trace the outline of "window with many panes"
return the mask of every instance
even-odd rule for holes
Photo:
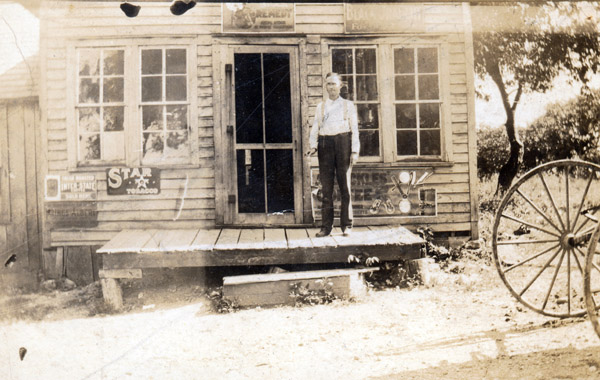
[[[331,71],[339,73],[344,84],[341,93],[342,97],[353,100],[357,108],[361,146],[360,157],[366,161],[380,160],[386,161],[427,158],[439,159],[445,157],[442,145],[442,97],[440,81],[439,45],[417,46],[400,46],[382,41],[374,46],[331,46]]]
[[[132,43],[121,47],[75,48],[77,90],[75,96],[75,108],[74,121],[77,131],[77,154],[70,157],[72,166],[100,165],[133,163],[137,165],[146,164],[192,164],[197,159],[192,148],[193,135],[192,123],[194,111],[190,104],[190,95],[193,91],[194,75],[189,69],[195,67],[190,48],[185,46],[138,46]]]
[[[190,153],[189,136],[187,85],[186,49],[153,49],[141,50],[141,75],[142,143],[143,163],[161,161],[166,159],[171,161],[186,160]]]
[[[124,125],[124,49],[80,49],[77,55],[78,76],[76,113],[78,158],[80,162],[91,163],[100,161],[115,162],[122,162],[125,158]]]
[[[360,156],[380,156],[379,103],[376,49],[369,47],[332,48],[332,71],[340,74],[343,84],[341,92],[342,97],[354,101],[357,109],[360,144]]]
[[[434,47],[411,48],[402,47],[393,49],[394,63],[394,99],[396,138],[397,156],[441,156],[440,97],[438,59],[438,50]]]

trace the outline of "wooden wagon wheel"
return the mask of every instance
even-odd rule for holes
[[[586,302],[587,312],[594,328],[600,338],[600,323],[599,319],[600,299],[600,247],[599,243],[600,235],[600,224],[598,224],[589,242],[588,253],[586,257],[586,262],[584,278],[584,291]]]
[[[579,316],[585,314],[585,305],[583,285],[585,258],[585,249],[597,224],[596,214],[600,204],[600,166],[587,162],[572,160],[560,160],[541,165],[528,172],[511,187],[503,199],[497,211],[493,229],[493,257],[500,276],[512,294],[522,303],[533,310],[545,315],[559,317]]]

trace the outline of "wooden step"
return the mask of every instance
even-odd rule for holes
[[[297,286],[307,290],[317,292],[325,290],[342,299],[361,297],[366,291],[366,285],[363,277],[364,273],[375,271],[379,268],[366,268],[364,269],[345,269],[287,272],[250,275],[230,276],[223,279],[223,297],[241,307],[291,305],[296,304],[296,299],[292,294],[293,287]]]

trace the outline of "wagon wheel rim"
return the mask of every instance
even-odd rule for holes
[[[496,214],[492,238],[493,258],[500,277],[511,293],[520,303],[541,314],[556,317],[570,317],[583,315],[586,311],[583,283],[586,258],[585,247],[598,221],[585,212],[590,204],[590,198],[596,181],[600,184],[600,166],[587,162],[575,160],[560,160],[541,165],[526,173],[510,188],[502,200]],[[516,237],[517,230],[513,231],[513,236],[506,237],[506,227],[517,225],[524,228],[523,236],[531,234],[529,238]],[[514,206],[520,205],[529,211],[525,218],[514,215],[520,210]],[[534,183],[541,196],[534,199],[531,188]],[[572,173],[581,177],[570,178]]]
[[[584,292],[587,312],[596,334],[600,337],[600,323],[598,315],[600,308],[600,265],[599,261],[600,255],[600,246],[599,242],[600,236],[600,224],[598,224],[593,234],[588,247],[586,258],[584,278]]]

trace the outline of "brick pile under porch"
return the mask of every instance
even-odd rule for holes
[[[255,266],[297,264],[346,263],[349,255],[376,256],[381,261],[407,260],[420,258],[420,250],[423,240],[402,226],[374,226],[372,227],[355,227],[351,236],[344,236],[339,228],[334,229],[331,236],[319,238],[314,237],[319,230],[315,228],[226,228],[204,229],[152,230],[123,230],[96,252],[102,254],[102,267],[100,274],[105,301],[118,310],[122,305],[122,294],[117,280],[121,278],[142,278],[142,269],[153,268],[200,267],[217,266]]]

